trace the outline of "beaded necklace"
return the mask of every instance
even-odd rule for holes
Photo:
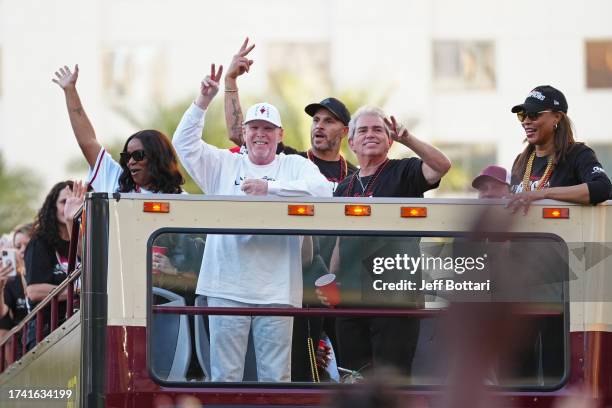
[[[386,160],[379,166],[374,174],[364,187],[360,179],[358,180],[360,185],[361,185],[362,191],[361,193],[357,193],[353,196],[358,197],[367,197],[372,195],[373,188],[378,176],[383,172],[381,171],[385,168],[389,161],[388,159],[384,159]],[[353,173],[347,189],[345,193],[345,197],[350,195],[356,180],[360,175],[360,171]]]
[[[341,154],[340,157],[339,163],[340,169],[340,174],[339,179],[336,180],[340,183],[348,174],[348,166],[346,161]],[[315,157],[310,148],[307,152],[307,156],[309,160],[316,164],[315,159]]]
[[[528,160],[522,182],[523,187],[523,191],[531,191],[530,183],[530,179],[531,175],[533,162],[536,156],[535,151],[533,151]],[[554,168],[552,155],[549,155],[547,165],[543,174],[537,186],[536,191],[543,189],[545,184],[547,183],[551,176]]]

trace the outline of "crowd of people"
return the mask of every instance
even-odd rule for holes
[[[254,63],[248,56],[255,46],[246,39],[225,73],[225,116],[229,138],[237,145],[234,149],[221,149],[206,143],[205,119],[208,106],[218,93],[224,69],[213,64],[209,74],[202,80],[196,100],[187,108],[172,139],[157,130],[140,130],[127,138],[118,162],[99,143],[76,88],[80,68],[61,67],[53,80],[64,92],[69,119],[78,144],[89,167],[87,185],[92,191],[185,194],[178,161],[206,194],[293,197],[422,197],[425,192],[437,188],[452,164],[442,151],[417,137],[379,107],[363,106],[351,114],[341,100],[329,96],[303,109],[312,119],[309,150],[299,151],[283,144],[283,124],[278,109],[266,101],[251,105],[243,116],[239,98],[238,79],[246,75]],[[328,299],[320,292],[310,298],[303,294],[314,288],[314,280],[324,273],[333,272],[342,288],[360,287],[373,272],[360,259],[391,256],[419,243],[389,238],[362,240],[328,237],[207,235],[194,295],[204,297],[207,305],[214,307],[294,307],[326,305]],[[323,330],[331,336],[342,366],[355,371],[373,362],[411,361],[419,328],[418,320],[403,318],[337,318],[336,322],[321,318],[209,316],[211,381],[242,381],[248,338],[252,332],[259,381],[312,380],[304,339],[309,336],[316,345]],[[547,198],[583,204],[597,204],[611,198],[611,183],[592,149],[575,140],[564,93],[550,86],[539,86],[530,91],[523,103],[512,107],[524,130],[526,148],[518,155],[510,171],[496,165],[487,166],[472,182],[480,198],[508,198],[509,212],[527,211],[533,201]],[[72,219],[83,201],[85,189],[82,184],[64,180],[51,188],[33,223],[16,227],[2,249],[15,249],[15,265],[4,261],[0,268],[0,336],[16,325],[65,278]],[[396,141],[413,151],[414,157],[399,159],[388,158],[389,149]],[[154,254],[153,269],[177,271],[163,254]],[[358,161],[350,164],[339,152],[345,136]],[[382,296],[361,286],[362,305]],[[311,248],[311,264],[319,267],[303,268],[303,246]],[[358,344],[352,338],[368,339]],[[409,365],[399,368],[409,374]]]

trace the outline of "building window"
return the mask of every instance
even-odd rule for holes
[[[495,69],[495,49],[493,41],[457,41],[435,40],[433,46],[433,81],[435,89],[444,90],[493,90],[496,84]]]
[[[604,88],[612,88],[612,40],[590,40],[586,42],[586,78],[587,88],[593,89]]]
[[[102,50],[102,82],[103,92],[105,96],[117,101],[124,101],[133,100],[137,101],[156,100],[163,98],[163,87],[166,70],[165,60],[162,51],[155,47],[145,46],[128,47],[123,46]]]
[[[279,81],[284,76],[290,75],[293,78],[298,78],[307,88],[311,90],[313,95],[320,95],[328,92],[331,86],[330,59],[331,61],[330,47],[329,43],[325,42],[302,43],[298,42],[283,42],[281,43],[269,43],[266,47],[266,52],[268,67],[268,75],[272,84]]]

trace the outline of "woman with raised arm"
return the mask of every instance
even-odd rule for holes
[[[513,194],[508,205],[515,211],[521,207],[526,213],[531,202],[542,199],[552,199],[582,204],[598,204],[610,198],[611,183],[593,150],[584,144],[574,140],[572,123],[567,115],[568,106],[564,93],[551,86],[546,85],[534,88],[527,97],[524,103],[514,106],[511,111],[516,114],[525,132],[527,145],[521,154],[517,156],[512,168],[512,176],[511,181]]]
[[[118,164],[98,141],[93,127],[84,110],[76,88],[79,69],[77,64],[72,72],[66,65],[54,73],[57,78],[51,79],[64,90],[70,120],[75,136],[83,154],[89,165],[90,169],[88,183],[96,192],[130,192],[153,193],[183,193],[181,186],[185,180],[179,170],[175,152],[167,136],[156,130],[142,130],[130,136],[126,141]]]

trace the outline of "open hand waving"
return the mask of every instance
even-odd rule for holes
[[[69,88],[73,88],[76,86],[76,82],[78,78],[79,70],[77,63],[74,68],[74,72],[72,72],[68,66],[65,66],[54,73],[57,78],[53,78],[52,81],[57,84],[63,89],[65,90]]]
[[[73,187],[66,200],[64,208],[64,216],[67,221],[71,222],[74,218],[84,201],[84,197],[87,190],[86,186],[82,181],[77,181],[73,183]]]

